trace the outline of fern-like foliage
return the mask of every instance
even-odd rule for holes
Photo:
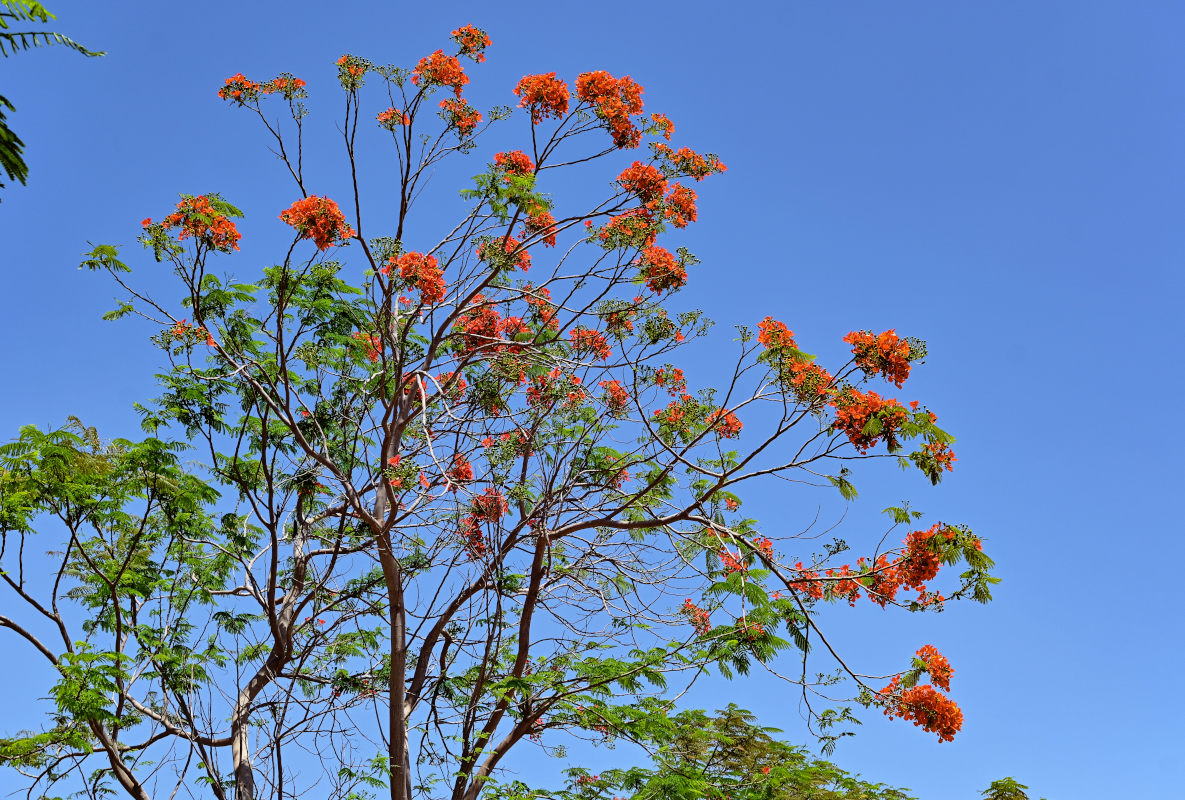
[[[21,51],[46,46],[61,45],[88,57],[103,56],[105,52],[91,50],[70,38],[57,32],[41,30],[10,30],[13,24],[23,23],[44,24],[56,18],[44,5],[34,0],[0,0],[0,56],[7,57]],[[0,166],[9,180],[17,180],[23,185],[27,182],[28,167],[23,157],[24,142],[7,126],[5,111],[15,111],[14,105],[4,97],[0,95]],[[0,188],[4,187],[4,183],[0,181]]]

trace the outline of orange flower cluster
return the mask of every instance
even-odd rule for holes
[[[259,91],[259,84],[249,80],[241,72],[231,77],[226,79],[224,87],[218,90],[218,97],[222,99],[233,99],[243,102],[258,97]]]
[[[402,111],[393,107],[389,107],[388,109],[378,114],[376,118],[381,126],[393,131],[397,126],[410,124],[410,119],[408,115]]]
[[[340,57],[337,63],[339,80],[344,89],[351,90],[359,88],[362,84],[362,79],[368,69],[368,63],[364,59],[346,54]]]
[[[441,388],[442,393],[445,398],[451,402],[455,402],[462,398],[467,388],[467,383],[463,375],[453,371],[448,371],[437,376],[436,381]]]
[[[422,80],[425,88],[433,86],[444,86],[453,88],[456,98],[460,99],[463,86],[469,82],[469,78],[464,72],[457,57],[444,55],[443,50],[437,50],[431,55],[421,59],[412,73],[411,82],[418,87]]]
[[[949,472],[953,471],[953,462],[958,460],[950,449],[948,444],[936,442],[933,442],[923,445],[924,451],[929,457],[933,461],[935,470],[939,471],[944,470]]]
[[[480,112],[468,104],[465,99],[452,99],[442,101],[439,105],[443,117],[450,126],[456,128],[458,135],[462,138],[471,134],[483,118]]]
[[[927,645],[917,651],[916,656],[924,663],[933,685],[924,684],[902,689],[902,675],[897,675],[879,692],[884,699],[886,716],[892,716],[911,721],[927,731],[937,733],[939,741],[951,741],[961,729],[963,722],[963,715],[956,703],[940,690],[949,691],[949,680],[953,672],[947,660],[933,646]]]
[[[511,342],[516,342],[518,334],[530,334],[531,330],[521,317],[517,316],[504,318],[501,325],[501,333]],[[502,346],[506,353],[516,354],[522,352],[523,347],[517,344],[508,343]]]
[[[565,376],[559,368],[555,368],[545,374],[534,376],[526,392],[526,398],[529,405],[550,407],[561,400],[564,408],[571,408],[583,403],[586,394],[579,377],[574,375]]]
[[[668,146],[660,143],[654,147],[656,155],[669,161],[678,174],[692,177],[699,181],[710,175],[726,171],[727,167],[714,155],[703,156],[686,147],[674,151]]]
[[[558,229],[554,217],[547,210],[541,210],[529,215],[524,224],[523,237],[527,238],[534,235],[538,235],[542,237],[540,241],[547,247],[552,247],[556,246]]]
[[[461,453],[456,453],[453,457],[453,462],[451,467],[445,472],[445,476],[448,481],[449,488],[453,491],[457,491],[459,485],[473,480],[474,476],[473,467],[467,458]]]
[[[305,81],[290,75],[282,75],[275,78],[261,88],[261,91],[266,94],[278,92],[289,98],[295,95],[299,90],[305,86]]]
[[[656,370],[654,377],[654,382],[656,386],[663,388],[673,397],[686,393],[686,381],[684,373],[681,368],[672,367],[668,369],[664,367]]]
[[[635,161],[618,176],[617,181],[625,191],[637,195],[644,204],[649,204],[661,198],[667,188],[667,179],[660,170],[652,165],[644,164],[639,161]]]
[[[508,184],[512,176],[523,176],[534,173],[535,166],[531,159],[524,152],[517,150],[516,151],[502,152],[495,154],[494,160],[495,166],[501,170]]]
[[[387,274],[393,266],[397,266],[402,279],[420,291],[422,303],[429,305],[435,305],[444,299],[446,286],[437,260],[434,256],[410,251],[397,259],[393,257],[381,271]]]
[[[479,63],[485,61],[484,49],[491,45],[491,41],[486,32],[472,25],[467,25],[452,31],[451,36],[460,48],[459,55],[467,56]]]
[[[778,377],[783,386],[793,391],[800,401],[812,404],[827,396],[832,379],[830,373],[797,352],[797,345],[793,337],[793,333],[785,324],[770,317],[767,317],[758,324],[758,340],[767,350],[771,350],[778,373]],[[794,351],[788,353],[782,350]]]
[[[631,119],[631,115],[641,114],[643,110],[642,96],[643,88],[626,76],[620,79],[613,78],[607,71],[595,71],[580,75],[576,82],[576,93],[579,99],[595,106],[597,114],[605,123],[617,148],[634,148],[640,145],[641,133]]]
[[[512,236],[506,236],[500,244],[505,256],[500,259],[497,252],[497,247],[487,249],[493,242],[482,242],[478,247],[476,252],[479,259],[486,260],[498,268],[507,265],[517,267],[525,272],[529,270],[531,263],[531,256],[528,250],[521,246],[521,242]]]
[[[700,608],[689,599],[686,599],[681,611],[689,617],[694,630],[699,635],[704,635],[711,630],[710,615],[706,610]]]
[[[357,331],[350,335],[355,340],[365,345],[367,358],[372,362],[376,362],[380,359],[382,343],[379,336],[372,334],[365,334],[359,331]]]
[[[788,383],[802,401],[812,403],[827,396],[829,392],[833,377],[827,370],[813,363],[795,361],[787,365],[785,376]]]
[[[863,393],[852,387],[848,387],[831,402],[836,409],[833,429],[844,432],[855,447],[865,453],[883,438],[891,451],[898,447],[897,432],[908,416],[907,410],[894,399],[883,398],[874,392]],[[880,423],[880,430],[875,433],[865,433],[864,429],[874,418]]]
[[[655,127],[668,142],[669,142],[674,131],[674,124],[666,115],[659,113],[650,114],[651,120]]]
[[[818,572],[804,567],[803,562],[796,562],[794,569],[798,574],[798,579],[787,582],[789,588],[816,600],[822,599],[824,592],[823,582],[820,581]]]
[[[643,249],[639,259],[640,273],[649,289],[657,294],[670,290],[677,290],[686,285],[688,276],[685,268],[672,253],[659,246],[651,246]]]
[[[950,692],[950,680],[953,674],[953,670],[948,659],[944,656],[932,645],[925,645],[917,651],[916,656],[923,662],[933,684],[944,691]]]
[[[868,375],[880,374],[900,388],[910,373],[910,344],[895,334],[895,330],[891,329],[876,336],[869,331],[852,331],[845,336],[843,341],[853,345],[852,350],[857,364]]]
[[[556,78],[556,72],[524,76],[515,87],[514,93],[521,98],[519,106],[529,108],[533,124],[538,124],[546,117],[562,118],[568,111],[570,99],[570,93],[566,83]]]
[[[683,228],[697,219],[696,192],[689,188],[676,183],[671,189],[664,202],[664,216],[677,228]]]
[[[924,531],[911,531],[904,541],[905,547],[899,569],[899,580],[904,585],[924,593],[925,583],[937,576],[941,566],[941,560],[935,546],[941,544],[937,536],[948,542],[954,540],[956,531],[939,522]]]
[[[460,535],[466,552],[471,560],[479,559],[486,554],[488,550],[480,524],[477,518],[471,514],[464,516],[461,520],[461,526]]]
[[[558,309],[552,304],[550,290],[545,287],[535,288],[528,284],[524,289],[523,298],[525,303],[532,308],[533,312],[538,318],[539,324],[548,329],[554,331],[559,328]]]
[[[475,518],[497,523],[508,511],[508,504],[504,496],[494,487],[487,487],[482,494],[473,498],[472,513]]]
[[[295,228],[301,238],[312,239],[318,248],[323,251],[333,246],[346,244],[356,233],[347,223],[344,216],[335,202],[327,197],[310,196],[297,201],[279,215],[280,219]]]
[[[733,412],[722,409],[718,409],[710,414],[706,421],[710,428],[715,429],[718,435],[724,438],[735,438],[739,436],[743,425]]]
[[[860,596],[862,584],[854,578],[856,574],[852,570],[850,565],[844,564],[838,569],[827,569],[824,574],[827,578],[839,580],[828,581],[825,590],[830,599],[847,599],[850,605],[854,606]]]
[[[764,637],[766,633],[764,627],[761,623],[750,623],[742,620],[738,620],[738,634],[742,635],[746,640],[752,642],[760,639]]]
[[[160,226],[164,229],[179,227],[178,240],[182,241],[190,237],[215,250],[226,252],[239,249],[238,245],[241,235],[232,221],[214,208],[208,196],[199,194],[198,196],[183,198],[177,205],[177,210],[163,219]],[[145,220],[147,228],[151,220]]]
[[[758,342],[766,348],[785,347],[797,349],[797,345],[793,337],[793,332],[783,323],[767,315],[758,325]]]
[[[206,328],[193,326],[188,324],[187,319],[183,319],[174,325],[167,333],[168,337],[183,341],[188,341],[194,336],[205,335],[205,343],[209,346],[215,346],[216,342],[211,334]],[[304,416],[308,416],[307,411]]]
[[[609,222],[599,229],[596,235],[602,246],[610,249],[619,247],[642,248],[652,246],[658,237],[653,215],[648,209],[640,207],[631,209],[620,215],[611,217]],[[590,220],[585,224],[591,224]]]
[[[471,310],[457,317],[457,329],[460,334],[460,344],[463,354],[468,354],[484,348],[489,348],[499,341],[502,328],[502,319],[496,309],[488,305],[484,305],[484,297],[479,294],[473,298]]]
[[[773,558],[772,542],[768,538],[762,537],[757,537],[752,540],[752,544],[756,550],[769,559]],[[725,504],[729,506],[729,510],[734,510],[740,504],[735,500],[729,497]]]
[[[718,553],[725,575],[747,572],[748,566],[740,553],[734,555],[726,548],[721,548]]]
[[[619,415],[624,413],[628,406],[629,400],[629,394],[623,385],[618,380],[600,381],[599,386],[606,391],[602,399],[608,411],[614,415]]]
[[[623,338],[634,331],[634,326],[632,317],[636,315],[637,309],[632,307],[627,309],[614,310],[607,312],[604,316],[606,327],[611,333],[620,338]]]
[[[241,105],[257,100],[260,96],[275,93],[280,93],[288,98],[294,97],[305,84],[305,81],[289,75],[283,75],[262,84],[247,79],[241,72],[225,80],[225,86],[219,89],[217,94],[220,99],[235,101]]]
[[[654,417],[660,426],[676,431],[686,430],[689,413],[697,409],[698,405],[692,396],[688,394],[681,394],[678,399],[670,402],[666,408],[654,411]]]
[[[610,357],[612,351],[604,335],[598,331],[580,326],[569,331],[569,338],[572,349],[576,355],[591,354],[597,360],[604,360]]]

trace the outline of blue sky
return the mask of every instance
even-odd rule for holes
[[[730,328],[773,314],[791,325],[804,349],[835,360],[847,330],[892,328],[928,340],[931,356],[902,393],[924,400],[959,439],[957,471],[935,490],[915,477],[868,469],[845,525],[876,526],[879,509],[906,497],[935,518],[969,524],[985,539],[1003,580],[993,604],[920,617],[840,607],[825,615],[840,641],[878,673],[899,669],[917,646],[933,642],[955,665],[952,691],[966,713],[965,731],[951,744],[873,712],[834,759],[874,779],[909,787],[926,800],[975,796],[991,779],[1012,774],[1045,798],[1177,797],[1185,704],[1179,682],[1185,635],[1172,566],[1185,556],[1179,507],[1182,461],[1180,342],[1185,193],[1185,51],[1179,46],[1185,7],[1173,2],[813,3],[739,3],[654,2],[622,9],[563,3],[229,3],[93,4],[57,1],[58,29],[109,56],[88,60],[65,51],[25,53],[5,61],[2,91],[17,107],[10,124],[28,142],[29,186],[6,188],[0,210],[4,291],[0,293],[0,418],[6,440],[23,424],[58,425],[73,413],[108,436],[137,434],[132,402],[154,396],[153,373],[160,366],[142,325],[99,321],[116,292],[100,276],[76,271],[88,241],[133,245],[140,219],[165,215],[180,192],[220,191],[256,219],[270,219],[292,198],[258,128],[213,96],[227,75],[294,73],[309,82],[313,192],[334,194],[345,162],[333,127],[341,108],[333,63],[344,52],[406,65],[447,43],[448,31],[469,21],[486,29],[495,42],[468,93],[480,105],[515,102],[510,90],[523,73],[607,70],[643,83],[648,107],[671,116],[682,144],[720,154],[729,172],[700,187],[700,221],[685,240],[702,261],[678,304],[705,308],[718,323],[719,350],[704,349],[702,374],[710,377],[714,355],[730,351]],[[737,701],[800,742],[808,741],[792,692],[762,680],[708,687],[699,703]],[[845,511],[824,497],[797,508],[775,495],[750,498],[754,514],[770,525]],[[440,175],[432,213],[456,211],[451,173]],[[270,256],[244,243],[242,271]],[[130,247],[147,283],[158,280]]]

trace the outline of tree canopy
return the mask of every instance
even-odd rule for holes
[[[727,170],[718,156],[671,145],[675,123],[644,108],[638,82],[593,70],[568,83],[552,73],[525,76],[512,90],[517,106],[478,111],[462,94],[470,79],[460,59],[484,62],[487,33],[468,25],[453,32],[453,56],[437,49],[409,70],[345,54],[335,65],[346,103],[341,128],[353,195],[340,205],[311,186],[304,169],[305,81],[286,73],[262,82],[236,73],[217,92],[230,107],[258,116],[291,183],[267,224],[288,232],[288,245],[248,281],[234,277],[244,213],[219,193],[186,194],[158,221],[143,219],[140,243],[176,277],[178,300],[153,297],[115,246],[97,245],[82,266],[108,274],[125,296],[107,318],[140,317],[166,361],[159,398],[138,407],[146,438],[107,440],[78,420],[51,432],[28,427],[0,450],[1,578],[11,594],[0,623],[35,652],[50,676],[46,722],[0,742],[0,755],[40,792],[121,793],[143,800],[173,792],[245,799],[315,792],[330,797],[609,797],[892,798],[900,791],[862,781],[775,739],[735,706],[712,716],[678,707],[681,691],[706,672],[739,677],[764,664],[794,686],[825,749],[846,733],[859,705],[876,707],[950,741],[964,721],[949,693],[953,667],[933,645],[921,645],[889,675],[866,674],[828,640],[817,613],[823,605],[864,602],[921,613],[959,599],[990,600],[991,562],[972,529],[890,507],[888,527],[818,544],[814,532],[761,524],[742,513],[746,487],[782,481],[856,497],[856,470],[885,457],[937,484],[954,463],[953,438],[925,406],[880,395],[874,381],[902,387],[927,348],[890,330],[849,332],[850,359],[829,369],[801,349],[791,329],[770,315],[735,332],[736,360],[697,381],[685,350],[712,328],[702,311],[675,309],[673,299],[698,267],[694,254],[664,244],[698,218],[696,185]],[[473,157],[485,131],[518,116],[522,149],[493,153],[462,193],[468,210],[448,223],[413,215],[413,204],[444,159]],[[599,773],[575,770],[566,789],[527,784],[510,776],[511,765],[581,743],[643,747],[653,765]],[[370,210],[358,139],[382,136],[398,167],[380,193],[390,212]]]

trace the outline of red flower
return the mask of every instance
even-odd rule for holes
[[[218,90],[218,98],[236,101],[241,105],[259,98],[259,84],[247,79],[241,72],[225,80],[225,86]]]
[[[463,99],[451,99],[440,102],[439,106],[442,110],[441,114],[450,126],[456,128],[459,136],[463,138],[471,134],[482,120],[482,114],[471,106]]]
[[[853,345],[852,350],[857,364],[866,373],[871,375],[880,374],[900,388],[910,373],[910,346],[908,341],[900,339],[892,328],[876,336],[869,331],[851,332],[844,337],[843,341]]]
[[[534,235],[539,235],[544,246],[552,247],[556,245],[558,229],[554,218],[546,209],[530,215],[525,222],[523,234],[524,238]]]
[[[479,521],[474,515],[470,514],[462,518],[460,534],[464,545],[464,549],[471,559],[476,559],[485,555],[488,550]]]
[[[472,25],[467,25],[452,31],[452,37],[457,43],[460,49],[459,55],[467,56],[479,63],[485,61],[484,49],[490,45],[491,41],[486,32]]]
[[[460,98],[463,86],[469,82],[469,78],[464,72],[457,57],[444,55],[443,50],[437,50],[431,55],[421,59],[412,73],[411,82],[415,85],[419,86],[422,79],[425,87],[436,86],[445,86],[453,88],[456,97]]]
[[[473,480],[474,476],[473,468],[470,462],[463,454],[458,453],[453,455],[453,463],[449,470],[444,474],[449,481],[449,487],[453,492],[457,491],[459,485]]]
[[[680,174],[692,177],[698,181],[712,174],[726,171],[727,167],[713,154],[703,156],[686,147],[674,151],[669,147],[660,143],[655,146],[656,155],[669,161],[673,168]]]
[[[479,245],[477,251],[478,258],[485,260],[498,267],[509,265],[517,267],[525,272],[529,270],[531,263],[531,256],[527,249],[522,247],[520,242],[512,236],[507,236],[501,244],[502,249],[505,255],[500,258],[497,246],[491,246],[493,242],[484,242]]]
[[[697,220],[696,192],[679,184],[675,184],[664,201],[664,215],[676,228],[682,228]]]
[[[639,160],[634,162],[618,176],[617,180],[624,190],[638,196],[644,204],[648,204],[660,198],[665,193],[667,186],[667,179],[660,170],[652,165],[642,164]]]
[[[612,351],[603,334],[598,331],[585,328],[581,326],[570,331],[569,335],[572,348],[577,355],[590,354],[594,356],[596,360],[605,360],[611,355]]]
[[[710,623],[710,615],[707,611],[696,606],[690,599],[686,599],[681,611],[690,618],[693,628],[698,635],[704,635],[710,631],[712,627]]]
[[[910,720],[925,730],[937,733],[940,741],[951,741],[962,727],[963,715],[956,703],[931,685],[918,685],[901,690],[901,676],[894,676],[889,685],[881,689],[880,693],[886,697],[885,715]]]
[[[661,247],[655,246],[643,248],[639,261],[641,275],[645,280],[647,287],[658,294],[668,290],[677,290],[683,287],[687,281],[687,273],[684,267],[673,254]]]
[[[836,408],[833,429],[844,432],[854,446],[862,452],[866,452],[883,438],[891,451],[898,447],[897,432],[908,416],[907,410],[894,399],[881,398],[876,392],[863,393],[852,387],[847,387],[845,391],[830,403]],[[875,419],[880,429],[875,433],[865,433],[865,428]]]
[[[793,332],[789,330],[785,324],[768,316],[758,324],[758,342],[767,348],[786,347],[797,349],[796,343],[793,337]]]
[[[208,196],[200,195],[189,198],[184,198],[177,204],[177,211],[165,217],[160,224],[165,229],[180,227],[178,240],[182,241],[190,237],[194,238],[213,249],[225,252],[239,249],[238,245],[241,235],[232,221],[225,215],[215,209]]]
[[[674,367],[668,368],[664,367],[656,370],[654,377],[654,381],[655,385],[661,388],[665,388],[672,397],[677,396],[686,392],[686,381],[684,373],[682,369]]]
[[[397,266],[402,279],[420,291],[422,302],[428,305],[435,305],[444,299],[446,286],[438,262],[434,256],[410,251],[397,259],[393,257],[381,271],[387,274],[392,266]]]
[[[710,413],[706,421],[710,428],[714,428],[719,435],[724,438],[734,438],[738,437],[743,425],[733,412],[722,409]]]
[[[318,248],[323,251],[333,246],[346,244],[356,233],[347,223],[344,216],[335,202],[327,197],[310,196],[294,202],[291,207],[280,214],[280,219],[296,229],[301,238],[312,239]]]
[[[488,348],[501,341],[502,319],[496,309],[489,305],[484,305],[484,296],[478,295],[473,298],[471,309],[457,318],[455,330],[460,334],[461,349],[464,354],[472,353],[480,349]]]
[[[523,176],[534,173],[535,166],[530,157],[521,151],[499,152],[494,157],[496,167],[500,168],[505,177],[506,182],[509,183],[512,176]]]
[[[655,127],[668,142],[674,131],[674,124],[666,115],[659,113],[652,113],[650,116]]]
[[[472,514],[475,518],[497,523],[508,511],[508,505],[506,500],[496,488],[487,486],[482,495],[474,497]]]
[[[933,684],[944,691],[950,691],[949,681],[954,672],[948,660],[933,645],[925,645],[917,651],[916,656],[923,662]]]
[[[617,380],[612,380],[608,381],[601,381],[599,385],[605,392],[603,399],[607,410],[614,415],[619,415],[624,413],[628,406],[629,400],[629,394],[623,385]]]
[[[656,241],[657,231],[653,215],[646,207],[637,207],[619,215],[611,217],[609,222],[599,229],[596,234],[603,247],[610,249],[619,247],[638,248],[649,247]],[[591,220],[586,220],[587,225],[591,226]]]
[[[396,126],[403,125],[410,125],[410,119],[407,114],[393,107],[389,107],[388,109],[378,114],[376,118],[381,126],[393,131]]]
[[[641,143],[641,133],[631,120],[631,116],[641,114],[643,109],[641,97],[644,89],[627,76],[617,79],[602,70],[581,74],[576,80],[576,94],[581,100],[594,106],[598,116],[605,124],[617,148],[635,148]]]
[[[357,331],[350,335],[355,340],[361,343],[365,346],[365,351],[368,359],[372,362],[376,362],[380,359],[382,344],[379,336],[371,334],[366,334]]]
[[[514,93],[521,97],[519,107],[525,107],[530,109],[533,124],[537,124],[547,117],[562,118],[569,109],[570,93],[565,82],[556,78],[556,72],[524,76],[515,87]]]

